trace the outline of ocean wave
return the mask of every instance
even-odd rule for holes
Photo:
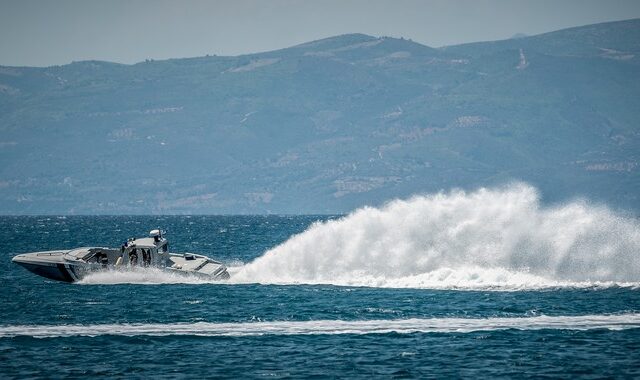
[[[396,333],[402,334],[417,333],[465,333],[502,330],[591,330],[596,329],[619,330],[640,328],[640,314],[620,314],[616,315],[548,316],[497,318],[421,318],[386,320],[357,320],[353,321],[333,320],[287,321],[224,323],[199,322],[193,323],[117,324],[69,325],[28,325],[0,326],[0,338],[9,338],[20,336],[43,338],[85,336],[92,337],[108,335],[115,336],[247,336],[270,335],[322,335],[353,334],[358,335]]]

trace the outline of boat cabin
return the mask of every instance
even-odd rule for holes
[[[162,231],[158,230],[152,230],[147,238],[130,239],[122,245],[121,249],[122,257],[122,264],[132,266],[165,266],[169,257],[168,252],[168,241],[162,235]]]
[[[147,238],[131,238],[118,249],[99,247],[90,247],[78,248],[70,251],[65,254],[65,259],[69,261],[80,261],[92,264],[99,264],[103,266],[165,266],[169,257],[168,250],[168,242],[162,235],[161,230],[152,230]]]

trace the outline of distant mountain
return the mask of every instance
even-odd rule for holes
[[[342,35],[271,52],[232,57],[213,56],[143,62],[133,65],[88,61],[44,68],[0,66],[0,214],[45,213],[341,213],[366,204],[378,204],[390,199],[455,187],[470,188],[522,179],[539,187],[545,201],[554,202],[581,196],[636,212],[640,209],[640,19],[567,29],[535,36],[434,49],[408,40],[358,34]]]
[[[513,39],[518,39],[528,37],[528,35],[521,33],[517,33],[515,34],[510,38]]]

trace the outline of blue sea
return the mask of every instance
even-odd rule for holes
[[[495,201],[502,206],[472,211],[467,206],[480,203],[482,194],[448,194],[397,201],[380,208],[365,208],[345,216],[32,216],[0,217],[0,378],[422,378],[576,378],[631,378],[640,376],[640,304],[637,220],[581,203],[546,209],[523,188],[484,195],[509,197]],[[223,283],[172,275],[153,269],[99,273],[72,284],[51,281],[35,275],[10,262],[17,253],[95,245],[117,247],[129,237],[142,236],[158,226],[167,231],[171,251],[203,253],[228,264],[233,278]]]

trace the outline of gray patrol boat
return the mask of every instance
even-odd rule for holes
[[[91,272],[109,270],[115,270],[140,267],[154,267],[176,273],[189,274],[217,280],[228,280],[230,276],[225,265],[206,256],[190,253],[181,254],[168,252],[168,242],[161,230],[156,229],[150,232],[149,237],[143,238],[130,239],[119,248],[85,247],[68,250],[45,251],[21,254],[14,257],[13,262],[40,276],[59,281],[72,282],[78,281]]]

